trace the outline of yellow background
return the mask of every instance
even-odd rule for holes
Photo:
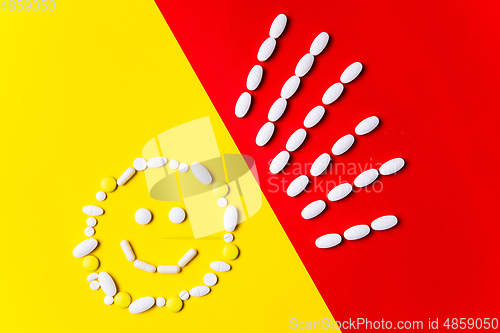
[[[153,1],[57,1],[54,12],[13,12],[0,10],[0,65],[1,126],[2,224],[0,250],[2,257],[0,327],[2,331],[46,331],[69,332],[94,330],[105,331],[169,330],[175,328],[187,331],[288,331],[291,317],[308,320],[332,317],[265,199],[261,210],[253,217],[239,226],[234,235],[242,253],[230,272],[218,274],[220,281],[206,297],[188,300],[180,313],[174,314],[163,308],[155,307],[143,314],[133,315],[126,310],[104,305],[102,290],[90,291],[81,259],[72,257],[73,246],[87,238],[83,234],[86,218],[81,209],[84,205],[99,204],[95,197],[103,177],[110,175],[116,178],[139,156],[145,143],[159,133],[190,120],[209,115],[222,153],[238,153],[237,148]],[[115,279],[119,290],[130,292],[134,300],[143,296],[168,297],[202,284],[209,262],[222,258],[222,233],[194,241],[188,223],[174,225],[168,221],[168,210],[177,203],[155,201],[149,198],[143,173],[138,173],[127,185],[110,194],[102,205],[107,213],[98,219],[95,236],[101,243],[94,253],[102,261],[99,270],[108,271]],[[135,268],[126,260],[119,246],[120,239],[130,239],[138,257],[159,264],[169,259],[174,264],[190,245],[200,249],[200,254],[178,275],[149,274]],[[144,206],[153,211],[154,219],[146,228],[133,221],[134,211]]]

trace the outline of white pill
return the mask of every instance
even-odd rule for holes
[[[389,229],[395,226],[398,222],[398,220],[396,216],[392,215],[386,215],[388,216],[383,216],[376,219],[371,223],[371,228],[378,231],[385,230]]]
[[[197,255],[197,250],[195,249],[191,249],[186,252],[186,253],[178,262],[178,266],[183,267]]]
[[[202,165],[200,163],[194,162],[191,166],[191,170],[196,178],[197,179],[202,183],[206,185],[210,184],[212,181],[212,177],[209,171]]]
[[[166,302],[165,298],[161,297],[158,297],[156,300],[156,305],[159,307],[164,307],[166,303]]]
[[[325,32],[321,32],[314,40],[311,45],[310,48],[310,53],[315,56],[319,55],[324,49],[328,43],[329,39],[329,35]]]
[[[164,157],[155,157],[148,161],[147,162],[147,166],[152,168],[156,168],[164,166],[168,161],[168,159]]]
[[[331,156],[327,153],[325,153],[321,155],[316,159],[311,167],[310,171],[311,175],[316,177],[317,176],[321,175],[327,168],[331,160]]]
[[[295,76],[290,77],[285,83],[282,88],[280,95],[282,98],[289,99],[297,90],[300,84],[300,79],[299,77],[294,75]]]
[[[218,281],[218,280],[217,276],[213,273],[207,273],[204,277],[204,283],[208,286],[210,287],[216,285]]]
[[[147,297],[143,297],[138,299],[130,304],[128,308],[130,312],[135,314],[137,313],[141,313],[149,309],[155,304],[155,300],[153,297],[149,296]]]
[[[96,280],[98,277],[98,273],[94,272],[87,276],[87,281],[90,282]]]
[[[182,208],[178,207],[173,207],[169,212],[169,218],[171,222],[175,223],[179,223],[183,222],[186,216],[186,214],[184,210]]]
[[[347,229],[344,233],[344,238],[348,240],[357,240],[362,238],[366,236],[370,233],[370,227],[367,225],[357,225]]]
[[[98,290],[100,287],[100,285],[98,281],[94,280],[95,281],[90,282],[90,288],[93,290]]]
[[[236,207],[231,205],[226,208],[224,215],[224,228],[227,232],[231,232],[234,231],[238,221],[238,212]]]
[[[96,199],[99,201],[103,201],[105,200],[107,196],[105,192],[101,191],[100,191],[96,193]]]
[[[179,273],[180,271],[180,267],[176,265],[161,265],[157,267],[158,274],[159,273],[165,273],[172,274]]]
[[[323,104],[327,105],[331,104],[339,98],[342,93],[344,88],[342,84],[340,83],[336,83],[327,89],[322,98],[322,100]]]
[[[327,196],[329,201],[338,201],[344,198],[351,193],[353,188],[351,184],[347,183],[343,183],[335,187],[329,192]]]
[[[373,116],[365,119],[358,124],[355,129],[355,133],[358,135],[364,135],[369,133],[375,129],[378,126],[379,122],[379,118],[375,116]]]
[[[291,197],[294,197],[301,193],[309,183],[309,179],[307,175],[302,175],[300,176],[299,176],[290,183],[287,189],[287,195]]]
[[[109,296],[105,296],[104,299],[104,303],[107,305],[112,305],[114,303],[114,299],[113,297],[108,295]]]
[[[133,167],[138,171],[142,171],[146,169],[147,167],[147,161],[143,158],[136,158],[133,163]]]
[[[89,237],[93,236],[95,232],[94,228],[90,227],[86,227],[88,228],[85,228],[84,233],[87,237]]]
[[[327,234],[320,237],[315,241],[315,245],[319,248],[329,248],[333,247],[337,245],[342,241],[342,237],[338,234]]]
[[[179,166],[179,162],[176,160],[171,160],[169,163],[169,167],[174,170],[178,168]]]
[[[287,23],[287,19],[286,15],[282,14],[279,14],[274,20],[271,26],[269,34],[272,38],[276,39],[281,35],[285,28]]]
[[[179,297],[182,298],[180,299],[184,301],[189,299],[190,295],[189,296],[189,292],[184,290],[185,291],[181,291],[179,295]]]
[[[210,292],[210,288],[206,286],[199,286],[192,288],[189,292],[191,296],[197,297],[201,297],[206,295]]]
[[[302,57],[299,61],[295,69],[295,75],[299,77],[303,77],[304,76],[308,73],[312,66],[314,62],[314,57],[312,54],[308,53]]]
[[[135,259],[135,255],[128,241],[126,240],[122,240],[120,243],[120,245],[128,261],[134,261]]]
[[[99,281],[102,289],[108,296],[115,296],[115,295],[117,291],[116,285],[112,277],[106,272],[100,272],[98,278]]]
[[[235,115],[239,118],[241,118],[245,116],[249,109],[251,104],[251,95],[247,92],[243,92],[238,99],[235,108]]]
[[[93,217],[89,217],[86,221],[86,222],[89,227],[93,227],[97,224],[97,220]]]
[[[289,138],[286,144],[286,149],[289,151],[294,151],[300,147],[304,141],[306,137],[307,133],[304,129],[301,128],[294,132]]]
[[[220,261],[215,261],[211,263],[210,262],[210,267],[214,270],[220,272],[226,272],[230,270],[231,268],[231,266],[227,263]]]
[[[340,78],[340,81],[345,84],[346,84],[356,79],[362,70],[363,66],[360,62],[355,62],[346,68],[342,74]]]
[[[102,208],[92,205],[88,205],[90,206],[84,206],[82,210],[83,210],[84,213],[90,216],[99,216],[103,214],[104,212]]]
[[[285,167],[289,160],[290,156],[289,152],[285,150],[278,153],[278,154],[272,161],[270,165],[270,171],[272,174],[276,174],[280,172]]]
[[[333,146],[331,151],[333,155],[340,155],[346,152],[353,144],[355,140],[354,136],[350,134],[348,134],[339,139]]]
[[[270,37],[264,41],[260,47],[257,55],[257,59],[262,62],[266,61],[272,54],[274,50],[276,45],[276,41],[274,38]]]
[[[134,264],[135,267],[148,272],[150,273],[154,273],[156,271],[156,267],[152,265],[147,263],[140,260],[136,260],[135,259]]]
[[[304,219],[311,219],[317,216],[323,212],[326,207],[326,203],[322,200],[318,200],[309,204],[302,210],[301,215]]]
[[[79,258],[87,255],[93,251],[97,246],[98,245],[98,241],[94,238],[90,238],[85,240],[80,243],[74,248],[73,253],[74,257]]]
[[[325,108],[322,106],[316,106],[309,112],[304,120],[304,123],[303,123],[306,128],[311,128],[317,124],[319,123],[325,113]]]
[[[228,202],[226,198],[219,198],[217,202],[219,206],[219,207],[223,207],[227,206]]]
[[[359,188],[367,186],[374,182],[377,178],[379,174],[377,170],[375,169],[369,169],[358,175],[354,181],[354,185]]]
[[[252,91],[256,89],[259,85],[262,79],[263,74],[263,70],[262,66],[258,65],[255,65],[251,70],[248,75],[246,85],[247,89]]]
[[[272,122],[268,122],[262,126],[258,133],[256,137],[256,144],[259,146],[264,146],[271,138],[274,132],[275,126]]]
[[[140,208],[142,209],[137,210],[135,214],[135,221],[139,224],[144,225],[148,224],[151,220],[152,216],[151,212],[148,209],[144,208]]]
[[[186,163],[181,163],[179,166],[179,171],[184,173],[188,171],[189,167]]]
[[[134,175],[136,171],[135,168],[131,167],[127,169],[117,181],[117,185],[121,186],[127,183],[130,178]]]
[[[274,102],[269,111],[268,116],[268,120],[272,122],[274,122],[278,120],[283,114],[286,108],[287,104],[287,100],[283,98],[280,97]]]
[[[223,238],[225,242],[229,243],[233,241],[234,239],[234,235],[230,233],[226,233]]]
[[[405,161],[401,158],[395,158],[388,161],[382,165],[379,169],[381,175],[390,175],[395,173],[401,169],[402,169],[405,164]]]

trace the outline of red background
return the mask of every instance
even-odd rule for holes
[[[264,193],[336,320],[361,317],[371,320],[423,320],[452,317],[499,317],[499,222],[497,211],[499,105],[498,100],[499,2],[373,1],[213,1],[199,2],[158,0],[157,4],[240,150],[256,159]],[[329,152],[334,142],[343,135],[354,132],[356,124],[368,116],[377,115],[382,121],[375,131],[363,137],[356,136],[356,143],[346,154],[333,158],[336,163],[360,163],[356,175],[368,168],[365,163],[382,163],[394,157],[403,157],[408,164],[396,175],[379,177],[384,189],[379,193],[359,192],[337,203],[327,202],[327,210],[317,218],[306,221],[299,216],[302,208],[311,201],[325,198],[332,186],[290,198],[282,191],[276,193],[268,169],[269,162],[284,146],[290,134],[300,127],[307,112],[320,103],[324,90],[337,81],[343,70],[354,61],[362,62],[365,68],[358,79],[347,85],[340,99],[328,107],[323,122],[310,130],[303,146],[292,154],[291,163],[313,162],[321,153]],[[323,30],[332,37],[325,51],[317,57],[310,73],[305,76],[298,91],[291,99],[270,143],[263,147],[255,146],[255,135],[266,121],[269,108],[278,96],[283,84],[293,73],[297,62],[307,52],[314,37]],[[234,109],[237,98],[244,91],[247,73],[257,62],[256,55],[260,44],[267,38],[270,25],[279,12],[288,15],[288,24],[271,58],[263,63],[264,77],[261,86],[254,92],[251,109],[244,119],[235,118]],[[356,224],[369,224],[374,218],[393,213],[401,222],[392,229],[373,233],[357,242],[344,241],[340,246],[327,250],[316,249],[315,238],[327,233],[339,233]],[[354,181],[355,175],[341,172],[318,177],[317,181]],[[289,182],[297,176],[280,174],[278,178]]]

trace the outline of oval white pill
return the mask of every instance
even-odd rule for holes
[[[379,174],[377,170],[375,169],[369,169],[358,175],[354,181],[354,185],[359,188],[367,186],[374,182],[377,178]]]
[[[186,214],[184,210],[182,208],[178,207],[173,207],[169,212],[169,218],[171,222],[176,223],[180,223],[184,221]]]
[[[289,160],[290,156],[289,152],[285,150],[278,153],[278,154],[273,160],[270,165],[270,171],[272,174],[276,174],[280,172],[285,167]]]
[[[350,134],[344,136],[337,141],[332,148],[332,154],[337,155],[337,156],[342,154],[346,152],[353,144],[355,140],[354,136]]]
[[[289,138],[286,144],[286,149],[289,151],[294,151],[300,147],[304,141],[307,135],[307,132],[303,129],[301,128],[294,132]]]
[[[149,309],[155,304],[155,300],[153,297],[149,296],[147,297],[143,297],[138,299],[130,304],[128,308],[130,312],[135,314],[137,313],[141,313]]]
[[[184,290],[185,291],[181,291],[179,295],[179,297],[182,298],[180,299],[184,301],[188,299],[189,299],[190,295],[189,296],[189,292]]]
[[[268,116],[268,120],[272,122],[274,122],[278,120],[283,114],[286,108],[287,104],[287,103],[286,99],[280,97],[274,102],[269,111]]]
[[[116,294],[117,290],[115,283],[112,277],[106,272],[100,272],[98,278],[100,284],[103,291],[109,296],[113,296]]]
[[[378,231],[385,230],[389,229],[395,226],[398,222],[398,220],[396,216],[392,215],[386,215],[388,216],[383,216],[376,219],[371,223],[371,228]]]
[[[344,238],[348,240],[357,240],[362,238],[366,236],[370,233],[370,227],[367,225],[357,225],[347,229],[344,233]]]
[[[100,286],[99,282],[94,280],[95,281],[90,282],[90,288],[93,290],[97,290],[101,287]]]
[[[235,108],[235,115],[240,118],[244,117],[248,111],[250,107],[251,103],[251,95],[247,92],[243,92],[238,99]]]
[[[316,159],[311,167],[310,171],[311,175],[316,177],[317,176],[321,175],[327,168],[331,160],[331,156],[327,153],[325,153],[321,155]]]
[[[140,260],[136,260],[135,259],[134,264],[135,267],[148,272],[150,273],[154,273],[156,271],[156,267],[152,265],[147,263]]]
[[[332,103],[338,99],[342,93],[344,88],[342,84],[340,83],[336,83],[327,89],[322,98],[322,100],[323,104],[328,105]]]
[[[303,77],[304,76],[308,73],[312,66],[314,62],[314,56],[310,53],[308,53],[302,57],[299,61],[295,69],[295,75],[299,77]]]
[[[328,43],[329,39],[329,35],[325,32],[321,32],[314,40],[311,45],[310,48],[310,53],[315,56],[319,55],[324,49]]]
[[[365,119],[358,124],[355,129],[355,133],[358,135],[364,135],[369,133],[375,129],[378,126],[379,122],[379,118],[375,116],[373,116]]]
[[[142,209],[137,210],[135,214],[135,221],[139,224],[144,225],[148,224],[151,220],[152,219],[152,215],[150,211],[149,210],[145,208],[140,208]]]
[[[402,169],[405,164],[405,161],[401,158],[394,158],[384,163],[379,169],[381,175],[389,175],[393,174]]]
[[[335,246],[341,243],[342,237],[338,234],[327,234],[320,237],[315,241],[315,245],[319,248],[330,248]]]
[[[178,262],[178,266],[183,267],[197,255],[197,250],[195,249],[191,249],[186,252],[186,253]]]
[[[127,169],[117,181],[117,185],[122,186],[126,184],[135,173],[136,172],[135,168],[131,167]]]
[[[283,86],[280,95],[281,97],[287,99],[291,97],[297,90],[300,84],[300,79],[298,76],[294,75],[287,80]]]
[[[212,181],[212,177],[209,171],[202,165],[200,163],[194,162],[191,166],[191,170],[196,178],[202,183],[206,185],[210,184]]]
[[[157,267],[157,272],[160,273],[167,273],[172,274],[179,273],[180,271],[180,267],[176,265],[161,265]]]
[[[136,158],[133,163],[133,167],[138,171],[142,171],[146,169],[147,167],[147,161],[143,158]]]
[[[179,166],[179,162],[176,160],[171,160],[169,163],[169,167],[174,170],[178,168]]]
[[[347,183],[343,183],[335,187],[329,192],[327,196],[329,201],[336,201],[340,200],[344,198],[351,193],[353,188],[351,184]]]
[[[156,168],[164,166],[168,161],[167,158],[163,157],[155,157],[147,161],[147,166],[152,168]]]
[[[206,295],[210,292],[210,288],[206,286],[199,286],[192,288],[189,292],[191,296],[197,297],[201,297]]]
[[[89,227],[93,227],[97,224],[97,220],[93,217],[89,217],[86,221],[86,222]]]
[[[204,283],[208,286],[210,287],[216,285],[218,281],[218,280],[217,276],[213,273],[207,273],[204,277]]]
[[[287,23],[287,17],[283,14],[279,14],[274,20],[271,26],[269,34],[272,38],[276,39],[281,35],[285,28]]]
[[[210,262],[210,267],[214,270],[220,272],[226,272],[230,270],[231,268],[231,266],[227,263],[220,261],[215,261],[211,263]]]
[[[104,299],[104,303],[107,305],[112,305],[114,302],[114,298],[111,296],[105,296]]]
[[[124,240],[123,239],[120,243],[120,245],[128,261],[134,261],[135,259],[135,255],[128,241]]]
[[[102,208],[92,205],[88,205],[90,206],[84,206],[82,210],[83,210],[84,213],[90,216],[99,216],[103,214],[104,212]]]
[[[96,199],[99,201],[103,201],[105,200],[107,196],[105,192],[101,191],[100,191],[96,193]]]
[[[326,207],[326,203],[322,200],[318,200],[309,204],[302,210],[301,215],[304,219],[311,219],[317,216],[323,212]]]
[[[291,197],[294,197],[301,193],[309,183],[309,179],[307,175],[302,175],[300,176],[299,176],[291,182],[287,189],[287,195]]]
[[[158,297],[156,300],[156,305],[159,307],[164,307],[166,303],[166,302],[165,298],[161,297]]]
[[[268,122],[262,126],[258,133],[256,137],[256,144],[259,146],[264,146],[271,138],[274,132],[275,126],[272,122]]]
[[[262,66],[258,65],[255,65],[251,70],[248,75],[246,85],[247,89],[252,91],[256,89],[259,85],[262,79],[263,74],[263,70]]]
[[[188,171],[189,167],[186,163],[181,163],[179,166],[179,171],[184,173]]]
[[[98,273],[94,272],[87,276],[87,281],[90,282],[96,280],[98,277]]]
[[[342,74],[340,78],[340,81],[345,84],[346,84],[356,79],[361,72],[363,67],[361,63],[359,62],[355,62],[347,67]]]
[[[234,239],[234,235],[230,233],[226,233],[223,238],[225,242],[229,243],[233,241]]]
[[[89,237],[93,236],[95,232],[94,228],[90,227],[86,227],[88,228],[85,228],[84,233],[87,237]]]
[[[224,228],[227,232],[231,232],[234,231],[238,221],[238,212],[236,207],[234,206],[228,206],[225,211],[224,216]]]
[[[73,251],[73,255],[77,258],[79,258],[87,255],[93,251],[97,246],[98,245],[98,241],[94,238],[90,238],[83,241],[76,246]]]
[[[223,207],[227,206],[228,202],[226,198],[219,198],[217,204],[218,202],[219,207]]]
[[[272,54],[274,50],[276,45],[276,41],[274,38],[270,37],[264,41],[260,47],[257,55],[257,59],[262,62],[266,61]]]
[[[306,128],[311,128],[317,124],[322,118],[325,112],[325,108],[322,106],[316,106],[309,112],[304,120],[304,123],[303,123]]]

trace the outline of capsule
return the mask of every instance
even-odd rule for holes
[[[179,273],[180,271],[180,267],[176,265],[161,265],[157,267],[158,274],[159,273]]]
[[[128,261],[134,261],[135,259],[135,255],[128,241],[124,240],[123,239],[120,243],[120,245]]]
[[[154,273],[156,271],[156,267],[145,262],[139,260],[135,260],[134,263],[134,265],[135,267],[148,272],[150,273]]]
[[[178,266],[183,267],[197,255],[197,250],[195,249],[190,249],[178,262]]]

